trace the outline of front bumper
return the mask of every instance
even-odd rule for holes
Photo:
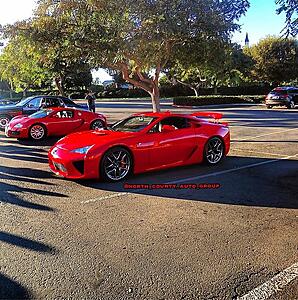
[[[276,106],[288,106],[290,104],[290,100],[274,99],[267,99],[269,100],[265,100],[265,104],[267,105]]]
[[[13,128],[8,125],[8,126],[5,127],[5,136],[7,137],[24,138],[28,138],[28,133],[26,129],[22,128],[19,129]]]
[[[49,162],[49,166],[53,173],[57,174],[56,175],[71,179],[88,179],[99,178],[99,162],[97,158],[91,157],[86,157],[86,155],[82,154],[73,153],[68,150],[63,149],[53,146],[55,147],[51,148],[48,154]]]

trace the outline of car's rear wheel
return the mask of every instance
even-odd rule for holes
[[[218,137],[214,137],[210,139],[209,139],[206,144],[204,150],[204,161],[208,164],[212,165],[216,164],[220,162],[224,156],[224,149],[225,149],[223,140]]]
[[[44,125],[40,124],[35,124],[31,126],[29,130],[29,137],[33,139],[34,140],[41,140],[45,138],[46,138],[47,133],[46,128]]]
[[[91,124],[90,129],[92,130],[96,130],[104,128],[104,124],[103,121],[98,119],[98,120],[93,121]]]
[[[106,152],[103,156],[100,167],[101,174],[102,178],[106,181],[116,182],[121,180],[125,178],[131,174],[132,168],[133,163],[131,154],[128,150],[122,147],[114,147]]]
[[[4,130],[5,128],[8,124],[12,118],[11,116],[7,115],[0,115],[0,129]]]

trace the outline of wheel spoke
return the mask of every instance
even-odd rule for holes
[[[119,150],[121,151],[116,151],[109,154],[106,158],[106,160],[104,164],[105,172],[108,177],[109,178],[115,181],[120,180],[126,176],[130,170],[131,164],[129,155],[126,150]]]
[[[214,164],[218,162],[219,162],[223,155],[223,143],[220,139],[216,138],[214,138],[209,141],[207,145],[206,157],[209,163]]]

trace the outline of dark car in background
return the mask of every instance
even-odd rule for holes
[[[10,100],[2,98],[0,98],[0,106],[14,104],[14,102]]]
[[[16,104],[2,105],[0,107],[0,129],[5,129],[11,119],[16,116],[21,115],[30,115],[38,111],[43,108],[56,107],[68,107],[88,110],[87,106],[78,105],[69,99],[65,97],[61,96],[54,96],[42,95],[40,96],[34,96],[23,99]]]
[[[298,88],[296,87],[278,87],[274,89],[266,96],[265,101],[265,103],[267,108],[271,108],[274,106],[285,106],[288,108],[294,108],[298,103]]]

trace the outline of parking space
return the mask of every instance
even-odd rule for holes
[[[236,299],[241,296],[245,299],[297,299],[298,272],[290,271],[293,275],[278,293],[265,291],[262,298],[253,298],[249,293],[298,261],[298,228],[297,203],[298,155],[297,146],[298,120],[297,109],[288,110],[280,108],[269,110],[262,106],[235,106],[202,110],[223,112],[225,121],[230,123],[232,144],[230,154],[220,165],[213,167],[198,165],[143,174],[131,177],[127,181],[115,184],[96,181],[69,181],[52,175],[47,164],[47,151],[58,139],[50,139],[36,145],[32,142],[8,139],[0,132],[0,215],[2,228],[0,234],[0,281],[6,287],[0,290],[0,298],[23,298],[27,296],[35,298],[116,299]],[[97,110],[107,115],[112,122],[135,111],[150,110],[150,102],[136,100],[132,102],[119,101],[98,103]],[[170,103],[163,101],[163,109],[171,109]],[[184,112],[188,110],[176,108],[172,110]],[[192,188],[194,184],[201,184],[201,188]]]

